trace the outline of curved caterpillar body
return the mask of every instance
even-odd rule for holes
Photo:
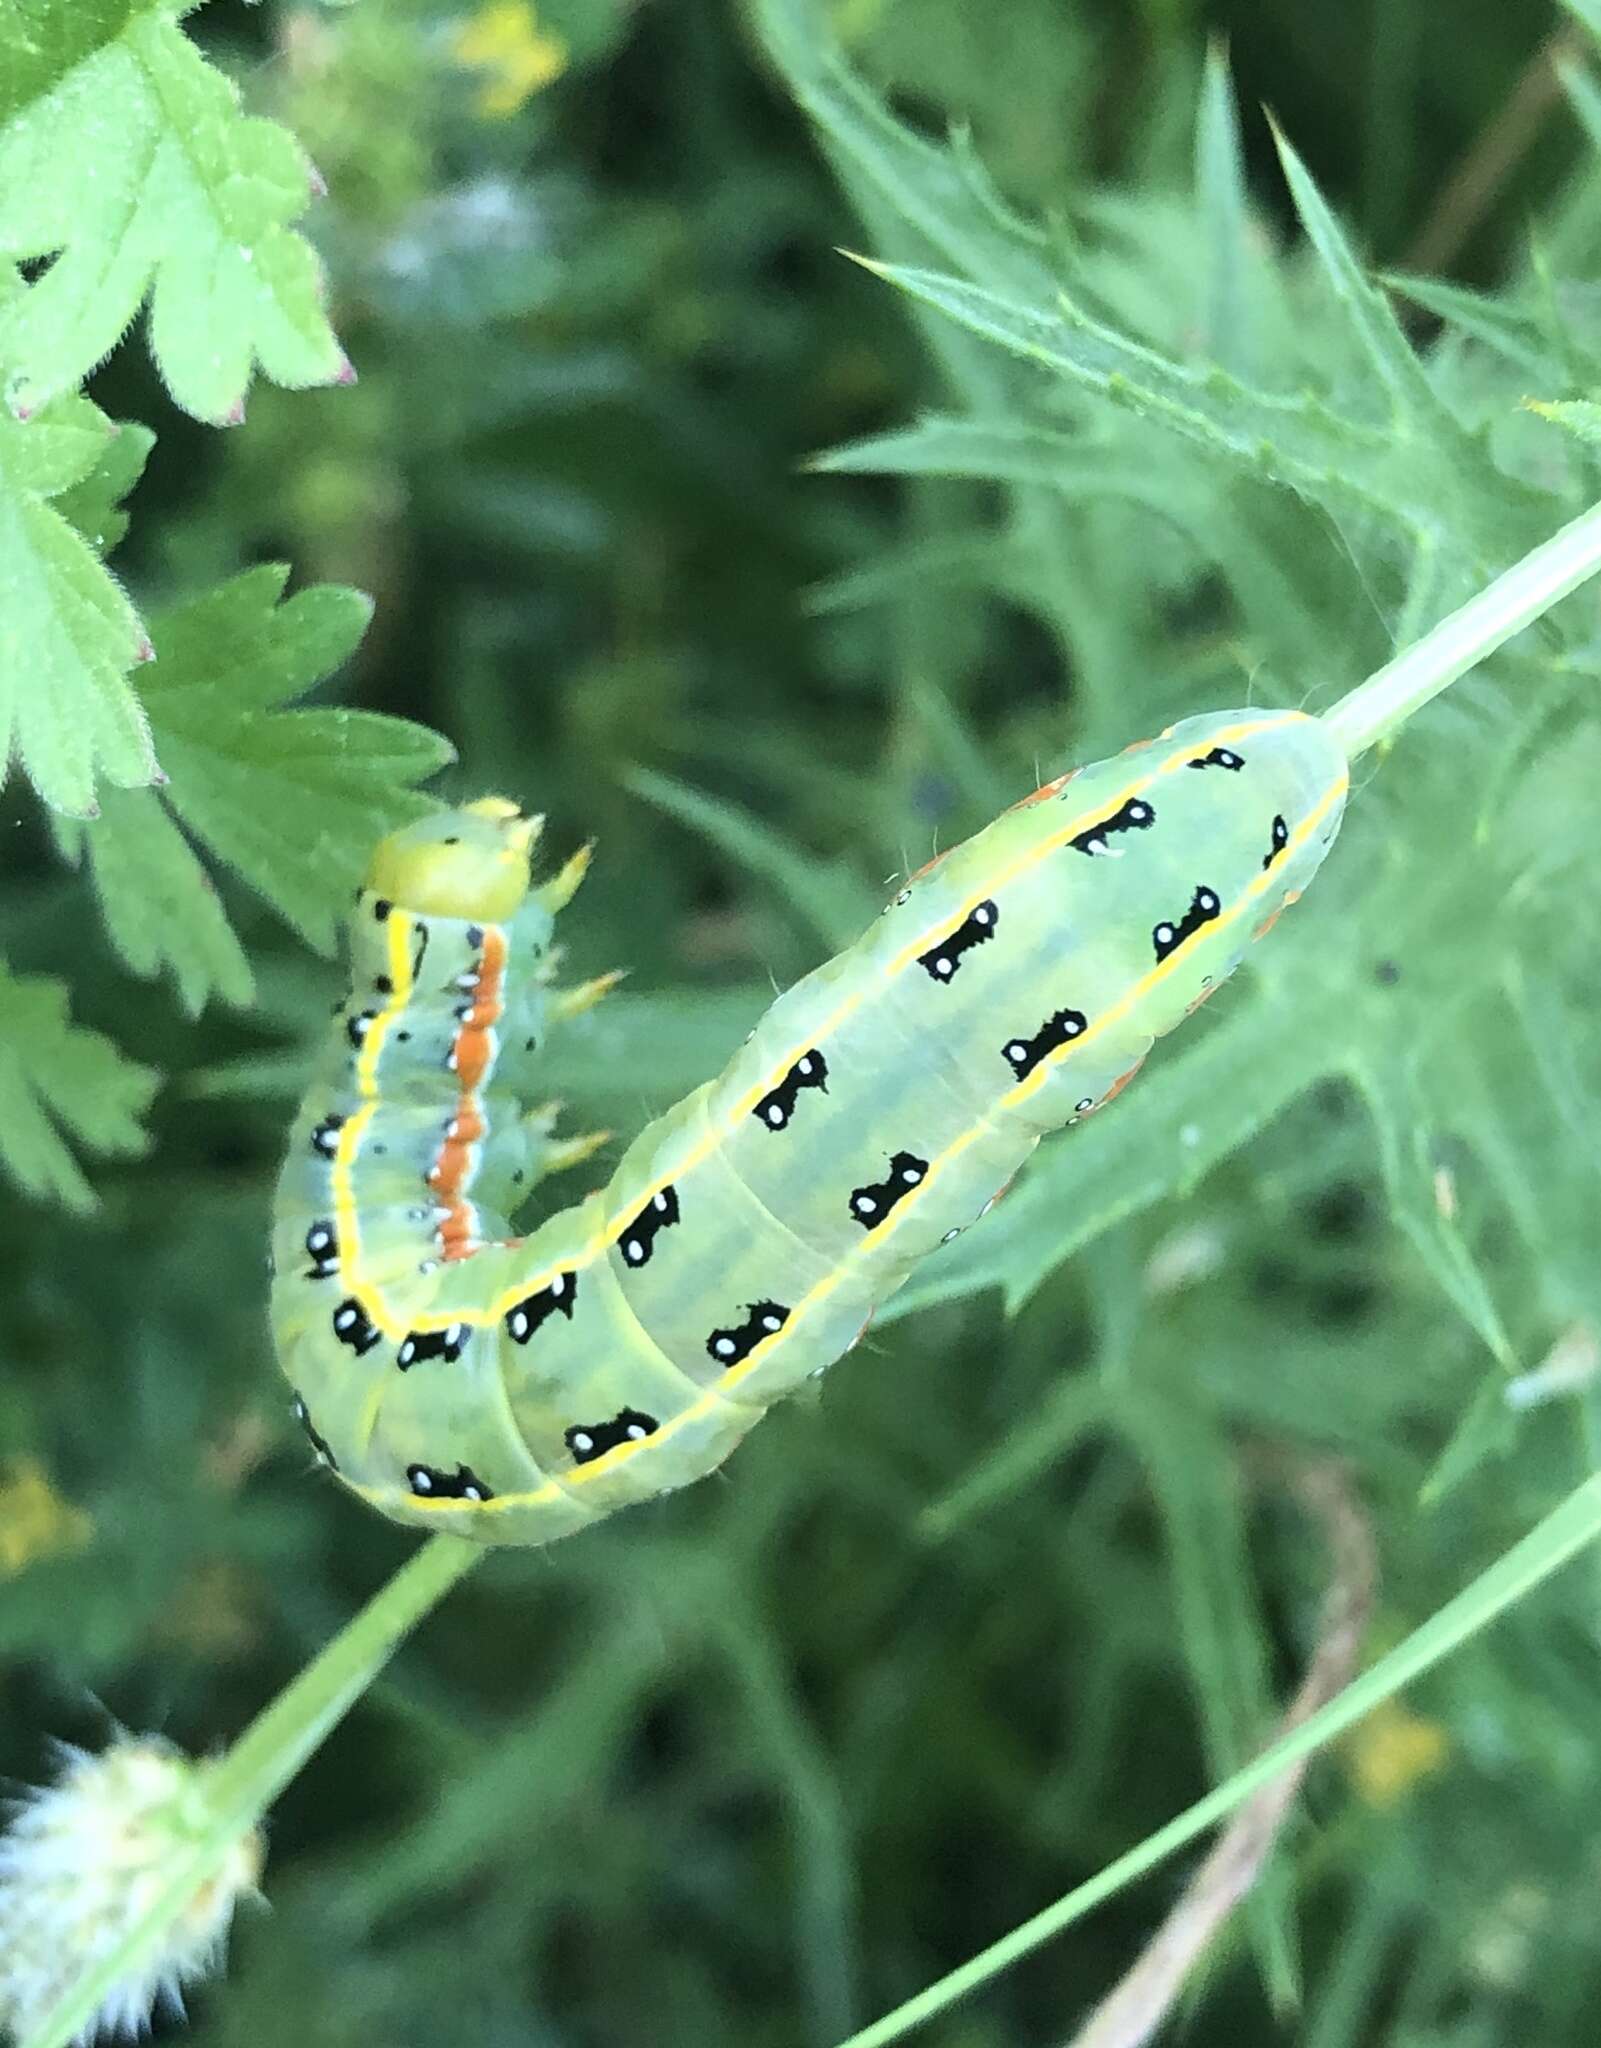
[[[911,880],[858,942],[780,996],[724,1072],[644,1129],[604,1188],[519,1240],[506,1220],[530,1177],[573,1157],[517,1099],[556,999],[545,982],[553,913],[577,885],[579,863],[529,894],[528,851],[536,826],[497,800],[439,815],[382,843],[353,919],[352,999],[335,1024],[289,1148],[275,1210],[273,1316],[279,1352],[312,1445],[345,1485],[396,1519],[492,1542],[541,1543],[711,1471],[774,1401],[845,1352],[914,1263],[981,1216],[1045,1133],[1077,1121],[1113,1097],[1159,1037],[1233,971],[1248,944],[1309,881],[1336,834],[1349,781],[1345,759],[1322,725],[1297,713],[1246,711],[1188,719],[1154,742],[1050,783]]]

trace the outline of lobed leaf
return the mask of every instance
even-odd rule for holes
[[[115,500],[136,476],[150,442],[138,433],[122,449],[117,427],[87,399],[68,395],[57,398],[24,421],[0,407],[0,773],[14,756],[45,802],[61,812],[80,816],[93,813],[96,776],[124,786],[148,784],[160,776],[147,718],[125,676],[149,649],[139,615],[99,558],[98,543],[121,530]],[[0,290],[0,322],[8,300]]]
[[[148,1142],[141,1120],[157,1089],[159,1076],[128,1059],[106,1036],[70,1022],[67,987],[53,978],[15,975],[0,963],[0,1162],[25,1193],[59,1202],[79,1212],[93,1209],[96,1200],[67,1140],[103,1156],[126,1157],[142,1154]]]
[[[199,54],[164,4],[99,9],[92,23],[73,24],[77,0],[35,0],[30,40],[47,54],[26,73],[30,97],[11,82],[12,111],[0,130],[0,257],[49,264],[40,277],[0,312],[0,351],[9,366],[5,397],[13,412],[33,412],[79,383],[125,332],[148,296],[151,352],[176,402],[197,417],[218,424],[239,418],[254,365],[279,384],[296,387],[346,381],[352,373],[323,310],[320,264],[309,244],[290,226],[314,196],[315,175],[296,142],[283,127],[242,114],[234,86]]]

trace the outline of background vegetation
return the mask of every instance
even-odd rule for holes
[[[1322,705],[1596,493],[1593,394],[1601,376],[1601,62],[1580,6],[1463,10],[1444,36],[1428,0],[1313,11],[1262,0],[1007,0],[804,0],[207,6],[184,29],[315,161],[322,198],[274,130],[241,130],[171,25],[132,0],[60,8],[0,6],[0,258],[0,690],[27,766],[1,792],[0,1156],[10,1174],[0,1346],[0,1767],[37,1777],[45,1737],[160,1726],[197,1754],[224,1742],[405,1554],[410,1541],[309,1476],[263,1328],[265,1206],[306,1050],[338,988],[334,923],[367,841],[433,791],[503,790],[548,811],[557,851],[597,834],[598,866],[563,928],[575,977],[627,963],[633,978],[554,1049],[569,1127],[635,1128],[721,1062],[770,994],[870,916],[891,881],[1051,771],[1198,709],[1251,699]],[[189,2034],[198,2043],[832,2044],[1107,1861],[1255,1749],[1307,1663],[1330,1565],[1303,1474],[1329,1455],[1383,1571],[1369,1651],[1418,1623],[1597,1462],[1598,1364],[1594,819],[1601,647],[1584,601],[1424,717],[1371,776],[1316,894],[1110,1115],[1046,1149],[1002,1212],[934,1267],[822,1393],[775,1414],[718,1480],[547,1553],[494,1558],[451,1600],[279,1806],[267,1890]],[[1582,1562],[1315,1771],[1300,1815],[1192,1998],[1191,2038],[1332,2048],[1589,2042],[1601,1993],[1597,1571]],[[930,2033],[945,2048],[1066,2042],[1172,1902],[1172,1873],[1123,1896]],[[91,167],[149,144],[156,170],[127,212]],[[73,396],[156,275],[153,315]],[[915,270],[903,292],[840,258],[840,244]],[[1366,284],[1318,189],[1390,288]],[[326,262],[328,334],[299,227]],[[1262,100],[1301,153],[1280,166]]]

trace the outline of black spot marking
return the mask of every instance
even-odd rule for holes
[[[428,949],[429,939],[429,928],[425,924],[418,922],[412,926],[415,942],[411,962],[411,974],[414,987],[419,980],[424,959]]]
[[[1068,843],[1076,850],[1092,857],[1104,855],[1110,851],[1108,841],[1114,835],[1132,831],[1146,831],[1155,823],[1155,808],[1143,798],[1131,798],[1114,811],[1070,839]]]
[[[376,898],[372,906],[374,919],[379,922],[387,921],[393,907],[392,903],[388,899]]]
[[[867,1184],[852,1191],[849,1202],[850,1211],[855,1220],[868,1230],[877,1226],[891,1210],[922,1182],[928,1172],[928,1161],[906,1151],[897,1151],[890,1160],[890,1172],[882,1182]]]
[[[466,1465],[458,1465],[454,1475],[422,1464],[411,1464],[405,1470],[411,1493],[417,1497],[427,1499],[453,1499],[469,1501],[489,1501],[495,1498],[494,1492]]]
[[[1180,922],[1162,921],[1153,928],[1152,937],[1156,961],[1163,961],[1192,935],[1220,915],[1221,905],[1216,892],[1203,885],[1196,888],[1189,908]]]
[[[812,1088],[827,1092],[828,1066],[820,1050],[813,1047],[799,1057],[780,1082],[754,1105],[751,1113],[763,1127],[774,1131],[786,1128],[793,1117],[798,1096],[802,1089]]]
[[[1282,815],[1275,815],[1272,826],[1270,851],[1263,857],[1262,866],[1264,871],[1270,868],[1274,862],[1284,853],[1289,841],[1289,833],[1286,821]]]
[[[656,1192],[623,1230],[618,1241],[625,1261],[631,1268],[642,1268],[652,1256],[655,1238],[663,1230],[677,1224],[681,1217],[675,1189],[669,1184]]]
[[[936,946],[917,956],[918,962],[935,982],[944,983],[953,980],[967,951],[992,939],[998,926],[998,908],[994,900],[986,900],[977,906],[957,928]]]
[[[1245,764],[1244,758],[1237,753],[1225,747],[1214,747],[1208,753],[1192,758],[1187,764],[1190,768],[1203,770],[1210,767],[1219,767],[1232,772],[1239,772]]]
[[[346,1036],[353,1049],[359,1052],[362,1048],[368,1032],[377,1015],[376,1011],[364,1010],[346,1019]]]
[[[1374,970],[1375,980],[1382,986],[1393,986],[1401,980],[1401,967],[1394,961],[1387,958],[1376,963]]]
[[[574,1425],[565,1431],[565,1442],[576,1463],[585,1464],[622,1445],[639,1442],[655,1432],[659,1425],[654,1417],[632,1408],[624,1408],[609,1422]]]
[[[467,945],[476,952],[484,946],[486,935],[484,928],[477,924],[470,924],[467,929],[465,937]]]
[[[319,1461],[332,1470],[338,1471],[337,1462],[328,1444],[315,1428],[304,1400],[297,1392],[293,1395],[292,1410],[296,1420],[306,1435]]]
[[[368,1317],[358,1301],[348,1298],[334,1310],[331,1321],[335,1335],[341,1343],[349,1346],[360,1356],[381,1342],[381,1333]]]
[[[348,1120],[342,1113],[329,1113],[313,1129],[310,1136],[310,1142],[313,1152],[325,1158],[332,1158],[337,1148],[337,1133]]]
[[[576,1272],[563,1272],[555,1275],[547,1286],[530,1294],[508,1311],[504,1319],[507,1331],[515,1343],[526,1344],[549,1317],[559,1312],[570,1321],[574,1313],[577,1291]]]
[[[330,1220],[317,1220],[310,1225],[304,1239],[306,1252],[313,1262],[307,1277],[319,1279],[336,1275],[339,1265],[339,1250],[336,1231]]]
[[[374,977],[373,986],[376,993],[387,996],[393,993],[394,985],[392,978],[386,973],[381,973]]]
[[[1022,1081],[1052,1052],[1071,1043],[1085,1031],[1087,1021],[1084,1013],[1066,1007],[1051,1014],[1031,1037],[1016,1036],[1008,1040],[1002,1049],[1017,1081]]]
[[[706,1351],[720,1366],[728,1367],[740,1363],[765,1339],[781,1330],[791,1314],[788,1308],[769,1299],[747,1304],[748,1314],[741,1324],[729,1328],[715,1329],[706,1340]]]
[[[471,1326],[457,1321],[442,1330],[409,1332],[397,1351],[397,1365],[403,1372],[418,1363],[434,1359],[443,1359],[448,1363],[455,1363],[471,1341]]]

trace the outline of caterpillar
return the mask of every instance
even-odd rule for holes
[[[1323,724],[1299,713],[1242,711],[1194,717],[1124,754],[1049,782],[913,877],[856,943],[780,996],[722,1073],[645,1128],[603,1188],[519,1238],[508,1220],[534,1179],[585,1156],[595,1140],[556,1140],[551,1111],[521,1107],[545,1032],[605,985],[556,994],[551,977],[553,920],[583,879],[583,853],[538,887],[529,872],[538,823],[493,797],[404,828],[378,845],[352,918],[350,997],[339,1009],[287,1148],[273,1220],[272,1326],[298,1417],[318,1458],[348,1489],[396,1520],[494,1543],[544,1543],[714,1470],[773,1402],[849,1350],[913,1265],[983,1216],[1043,1135],[1088,1117],[1119,1094],[1157,1039],[1211,993],[1318,869],[1339,826],[1350,778],[1344,753]]]

